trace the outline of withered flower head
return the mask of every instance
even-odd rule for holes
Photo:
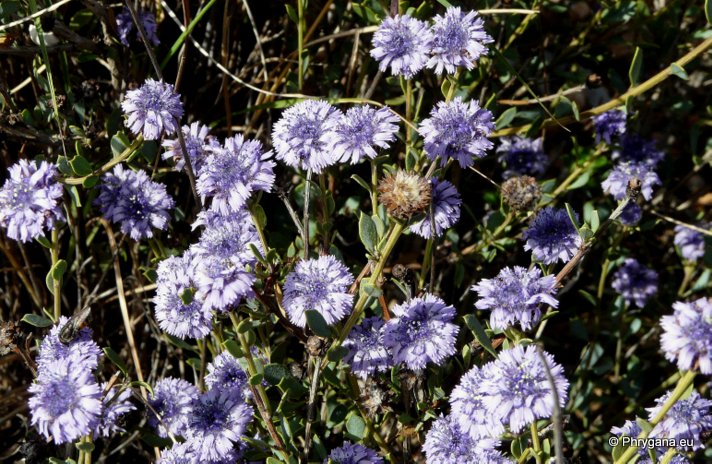
[[[519,176],[510,178],[503,183],[501,189],[501,194],[505,203],[516,211],[524,211],[533,210],[541,196],[541,191],[540,187],[534,178],[529,176]]]
[[[424,212],[430,203],[431,197],[431,185],[425,178],[399,170],[394,174],[387,174],[380,182],[378,186],[379,197],[389,214],[394,217],[401,220],[406,220],[412,216]]]

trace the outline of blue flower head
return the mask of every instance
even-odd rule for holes
[[[644,307],[648,299],[657,293],[658,274],[657,272],[642,265],[636,260],[632,258],[627,258],[614,275],[612,283],[612,287],[623,297],[627,304],[634,304],[640,308]]]
[[[449,464],[480,463],[493,464],[512,463],[494,448],[499,445],[499,441],[492,439],[474,439],[462,430],[458,422],[451,416],[442,416],[433,422],[431,427],[426,436],[423,448],[428,463],[439,464]]]
[[[684,370],[699,369],[703,374],[708,375],[712,374],[712,300],[701,298],[691,302],[674,302],[673,307],[673,315],[662,316],[661,323],[663,331],[661,338],[661,346],[666,358],[672,362],[676,362],[679,369]]]
[[[384,72],[390,67],[391,75],[402,76],[408,79],[412,77],[425,66],[429,59],[430,44],[432,39],[432,34],[427,24],[408,15],[396,15],[398,16],[385,18],[373,36],[373,47],[369,54],[378,61],[380,71]]]
[[[556,209],[552,207],[547,207],[542,210],[534,217],[529,226],[523,233],[522,237],[525,242],[524,251],[532,250],[533,258],[545,264],[551,264],[558,261],[566,262],[572,258],[583,242],[565,209]]]
[[[693,442],[692,446],[679,447],[683,450],[688,449],[695,450],[704,448],[704,441],[701,435],[712,431],[712,401],[701,397],[698,392],[693,390],[688,398],[678,400],[670,409],[650,433],[650,438],[666,438],[673,439],[679,442],[683,439]],[[653,420],[661,410],[664,404],[673,393],[668,392],[660,398],[656,399],[656,406],[647,409],[649,416],[649,420]]]
[[[168,437],[169,433],[178,436],[186,436],[188,423],[193,414],[193,403],[200,395],[198,389],[193,385],[182,379],[167,377],[157,382],[153,388],[153,394],[149,396],[148,403],[152,407],[148,409],[148,421],[161,437]]]
[[[469,70],[473,69],[477,60],[488,53],[486,45],[494,41],[484,30],[484,24],[475,11],[471,11],[466,14],[458,7],[448,7],[444,15],[435,16],[432,28],[432,39],[430,48],[431,56],[427,63],[427,68],[434,68],[437,74],[441,74],[445,71],[450,74],[454,74],[457,67],[463,67]]]
[[[605,193],[609,193],[617,200],[623,200],[627,195],[629,183],[632,179],[637,179],[642,183],[641,188],[641,193],[645,200],[651,201],[654,187],[662,184],[658,176],[649,165],[642,163],[632,163],[622,162],[615,166],[601,185]]]
[[[498,159],[506,168],[503,174],[503,178],[507,179],[515,176],[528,175],[536,178],[542,176],[545,172],[549,162],[548,156],[543,152],[543,138],[533,139],[517,136],[513,137],[502,137],[500,146],[497,149]]]
[[[199,176],[206,158],[208,148],[217,144],[217,142],[213,137],[209,136],[209,127],[198,122],[193,122],[190,126],[184,125],[182,128],[184,140],[191,164],[195,174]],[[185,161],[178,137],[164,140],[162,144],[166,150],[162,156],[164,160],[172,159],[175,163],[175,167],[176,171],[182,171],[184,167]]]
[[[324,460],[324,464],[330,463],[337,464],[383,464],[383,460],[375,451],[360,444],[353,444],[347,441],[341,447],[333,449],[330,453],[327,459]]]
[[[442,236],[445,231],[458,222],[460,215],[460,206],[462,202],[461,198],[455,187],[449,182],[445,180],[439,180],[434,178],[430,181],[432,186],[431,193],[431,207],[425,210],[425,218],[411,224],[410,231],[424,238],[430,238],[433,234],[437,237]]]
[[[594,126],[596,134],[596,143],[604,141],[609,145],[615,142],[616,138],[622,135],[626,132],[626,115],[624,111],[620,109],[614,109],[601,114],[593,118]]]
[[[385,149],[394,141],[398,128],[399,119],[387,108],[376,109],[367,105],[361,105],[348,109],[346,113],[341,115],[333,127],[334,131],[334,157],[341,162],[348,162],[355,164],[364,159],[372,159],[376,157],[377,153],[374,147]]]
[[[178,128],[178,124],[183,114],[183,107],[178,94],[176,94],[172,85],[148,78],[140,88],[128,91],[125,98],[121,104],[123,111],[128,118],[126,124],[135,135],[142,134],[145,140],[158,140],[162,134],[172,135]]]
[[[361,323],[353,328],[342,345],[349,350],[343,361],[350,365],[352,372],[357,376],[364,379],[379,372],[387,371],[393,364],[392,356],[383,343],[383,333],[384,321],[378,317],[370,317],[364,319]]]

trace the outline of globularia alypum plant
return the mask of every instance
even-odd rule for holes
[[[554,462],[679,463],[710,460],[712,347],[710,220],[710,99],[710,6],[659,2],[506,2],[396,1],[313,1],[273,2],[183,2],[179,9],[164,1],[109,5],[91,0],[45,4],[4,1],[0,7],[1,96],[0,151],[8,173],[0,191],[2,272],[0,441],[3,459],[15,462],[305,463],[364,464],[422,462],[433,464]]]

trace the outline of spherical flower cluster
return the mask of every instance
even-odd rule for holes
[[[345,265],[332,256],[322,256],[318,258],[300,261],[292,272],[287,275],[284,286],[283,305],[291,322],[300,327],[306,327],[306,310],[315,310],[323,317],[327,324],[332,325],[350,313],[354,296],[347,292],[349,287],[354,281],[354,277]]]
[[[188,153],[192,169],[196,175],[200,174],[203,165],[207,156],[207,149],[217,143],[214,138],[209,137],[209,127],[198,122],[193,122],[190,126],[184,125],[182,128],[185,145]],[[173,159],[175,163],[175,170],[182,171],[185,165],[185,161],[179,139],[177,138],[164,140],[162,144],[166,150],[162,156],[164,160]]]
[[[642,209],[637,203],[633,202],[629,202],[624,208],[619,217],[619,221],[623,224],[627,226],[636,226],[642,217]]]
[[[208,364],[207,369],[208,373],[205,377],[205,382],[209,389],[220,389],[240,395],[244,398],[249,398],[251,395],[248,383],[248,376],[239,363],[237,359],[228,352],[224,351],[214,358],[212,362]]]
[[[474,164],[474,158],[481,158],[485,156],[485,152],[494,146],[487,138],[494,129],[492,113],[479,107],[479,102],[475,100],[465,103],[459,96],[449,102],[440,101],[431,112],[430,117],[423,121],[418,130],[424,141],[426,155],[433,161],[440,156],[443,167],[451,159],[457,161],[463,169]]]
[[[63,191],[62,186],[57,181],[57,170],[55,166],[47,162],[43,161],[38,164],[22,159],[8,169],[9,177],[5,182],[0,190],[0,226],[6,229],[8,237],[21,242],[26,242],[42,236],[47,231],[53,230],[57,222],[63,221],[60,203]]]
[[[379,317],[370,317],[364,319],[361,323],[353,328],[343,343],[343,347],[349,350],[343,361],[350,365],[352,372],[357,376],[364,379],[371,375],[388,370],[393,365],[392,356],[384,344],[383,340],[384,332],[383,334],[384,321]]]
[[[119,164],[112,171],[102,175],[102,183],[98,185],[99,194],[94,203],[98,205],[104,217],[111,222],[120,224],[120,230],[135,240],[153,237],[153,229],[166,230],[170,216],[170,211],[174,206],[174,200],[168,195],[164,185],[151,180],[144,170],[134,171],[130,169],[124,169],[123,165]]]
[[[128,37],[135,27],[129,11],[125,6],[121,13],[116,15],[115,20],[121,43],[125,46],[129,47]],[[156,34],[157,26],[155,17],[152,12],[137,11],[138,18],[141,23],[146,34],[146,38],[154,44],[152,45],[158,45],[161,43]],[[137,31],[136,36],[140,37]]]
[[[124,112],[128,117],[126,124],[135,135],[142,133],[145,140],[158,140],[164,132],[168,135],[172,134],[178,129],[178,125],[183,113],[183,107],[178,94],[176,94],[172,85],[148,78],[141,87],[127,92],[126,96],[121,105]]]
[[[712,302],[704,297],[690,303],[680,302],[674,302],[673,307],[674,311],[672,315],[662,316],[661,323],[663,333],[661,337],[661,343],[666,359],[672,362],[676,362],[679,369],[686,370],[698,368],[703,374],[708,375],[712,374]]]
[[[617,138],[626,132],[626,115],[624,111],[619,109],[614,109],[594,117],[593,119],[596,136],[596,143],[600,143],[602,139],[609,145],[613,143]]]
[[[612,152],[612,159],[619,162],[630,163],[640,163],[654,168],[658,163],[664,159],[665,154],[657,149],[655,142],[644,138],[636,133],[627,132],[621,137],[620,148]]]
[[[121,389],[114,385],[105,395],[103,401],[103,411],[98,423],[94,430],[94,438],[100,437],[108,437],[117,432],[124,432],[125,430],[118,425],[118,419],[125,414],[137,408],[130,402],[131,392],[130,388]],[[107,384],[106,382],[101,385],[101,391],[106,391]]]
[[[428,464],[450,464],[477,463],[489,464],[512,463],[494,448],[499,445],[499,441],[488,439],[474,439],[462,430],[458,422],[451,416],[442,416],[434,421],[426,436],[423,448]]]
[[[704,235],[698,231],[682,225],[675,226],[675,230],[674,244],[678,247],[681,256],[685,259],[692,262],[696,262],[705,255],[705,242]],[[699,227],[709,230],[711,224],[698,224]]]
[[[148,419],[149,423],[161,437],[168,437],[170,433],[175,436],[183,436],[186,432],[189,419],[193,412],[193,401],[199,397],[199,391],[195,386],[182,379],[167,377],[157,382],[153,388],[153,392],[149,397]]]
[[[534,259],[545,264],[551,264],[557,261],[566,262],[572,258],[583,242],[566,210],[547,207],[539,212],[531,222],[529,226],[523,233],[522,237],[525,241],[524,251],[532,250]]]
[[[387,322],[384,331],[384,344],[393,354],[393,362],[398,363],[404,363],[410,370],[421,370],[430,362],[440,366],[445,359],[455,354],[455,342],[460,328],[452,322],[456,314],[455,309],[436,296],[426,293],[423,297],[415,298],[394,307],[391,312],[396,316]]]
[[[398,129],[399,118],[387,108],[376,109],[367,105],[361,105],[348,109],[345,114],[340,115],[334,125],[333,156],[338,162],[349,162],[353,165],[366,158],[371,159],[377,157],[375,146],[386,150],[394,140]]]
[[[680,443],[683,438],[687,442],[692,442],[693,446],[685,446],[679,448],[695,450],[703,448],[703,441],[700,436],[712,431],[712,401],[702,398],[696,391],[692,391],[688,398],[676,401],[663,418],[653,429],[650,433],[650,438],[666,438],[673,439]],[[647,408],[650,421],[657,416],[665,403],[673,393],[668,392],[660,398],[656,399],[656,407]]]
[[[403,76],[408,79],[412,77],[425,66],[429,59],[430,44],[432,39],[432,34],[427,23],[413,18],[407,15],[396,15],[398,16],[385,18],[373,36],[373,47],[370,52],[371,56],[379,62],[379,69],[384,72],[390,67],[391,74]]]
[[[548,156],[543,152],[543,138],[531,139],[525,137],[516,136],[512,137],[503,137],[499,146],[496,151],[498,154],[498,159],[506,168],[502,176],[506,179],[516,176],[527,175],[535,177],[541,176],[545,172],[549,162]]]
[[[614,275],[612,286],[624,299],[629,305],[634,303],[637,307],[642,308],[650,297],[654,296],[657,292],[657,288],[658,276],[657,272],[642,265],[636,260],[632,258],[627,258]]]
[[[617,165],[609,174],[607,178],[603,181],[601,185],[605,193],[609,193],[617,200],[622,200],[626,198],[630,180],[637,179],[642,183],[641,192],[644,198],[649,201],[652,197],[653,190],[655,186],[661,185],[660,179],[650,166],[640,163],[626,163],[624,162]]]
[[[459,194],[454,186],[449,181],[433,179],[431,181],[432,186],[431,193],[432,196],[430,208],[426,209],[426,217],[411,224],[410,231],[422,237],[427,239],[433,236],[438,237],[457,222],[460,216],[460,206],[462,202]]]
[[[471,11],[466,14],[458,7],[449,7],[443,15],[434,16],[434,23],[432,27],[432,40],[430,44],[430,50],[431,56],[427,63],[427,68],[434,68],[437,74],[442,74],[445,70],[450,74],[454,74],[457,67],[463,67],[469,70],[473,69],[475,63],[480,56],[487,55],[488,51],[485,45],[493,42],[493,38],[484,31],[484,24],[475,11]]]
[[[196,183],[197,190],[204,201],[208,197],[212,197],[211,209],[216,210],[225,215],[240,211],[245,205],[247,200],[252,193],[259,190],[267,192],[271,190],[275,177],[274,171],[275,163],[270,160],[272,153],[263,149],[261,142],[252,140],[245,140],[242,135],[236,135],[225,140],[223,146],[213,146],[207,147],[208,155],[202,168]]]
[[[68,359],[84,367],[90,371],[97,367],[101,354],[101,350],[97,344],[92,340],[92,331],[89,327],[84,327],[80,329],[69,343],[63,343],[60,339],[60,333],[70,319],[65,316],[60,316],[60,318],[40,344],[39,354],[37,358],[37,362],[39,367],[47,366],[60,359]]]
[[[504,431],[504,426],[501,422],[494,420],[493,416],[487,413],[483,400],[485,394],[482,389],[483,379],[491,373],[491,363],[481,367],[475,366],[463,375],[450,396],[451,408],[451,416],[459,425],[461,430],[475,440],[500,436]]]
[[[330,453],[327,459],[324,460],[324,464],[330,463],[335,464],[383,464],[383,459],[377,455],[376,451],[359,444],[353,444],[347,441],[341,447],[333,449]]]
[[[540,269],[536,268],[530,270],[517,266],[502,269],[494,279],[483,279],[471,289],[479,293],[479,298],[475,305],[480,310],[492,310],[490,318],[490,326],[494,329],[504,330],[518,323],[525,330],[531,330],[539,321],[541,317],[540,304],[544,303],[554,308],[558,307],[558,300],[553,296],[556,292],[556,278],[552,275],[542,277]]]
[[[305,100],[294,105],[283,112],[281,117],[274,125],[272,137],[277,159],[294,168],[308,170],[319,173],[327,167],[336,163],[337,159],[334,154],[333,149],[335,138],[334,126],[338,123],[340,112],[326,101],[320,100]]]

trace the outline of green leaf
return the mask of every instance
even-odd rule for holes
[[[107,359],[108,359],[125,375],[127,375],[128,370],[126,365],[120,357],[112,348],[108,347],[103,347],[103,351]]]
[[[376,250],[376,245],[378,241],[378,235],[376,227],[371,217],[364,213],[362,211],[359,220],[359,236],[368,253],[374,254]]]
[[[239,358],[243,356],[243,353],[241,348],[239,344],[233,339],[228,340],[224,342],[225,347],[232,356],[236,358]]]
[[[130,144],[128,139],[126,135],[122,132],[117,132],[111,139],[110,144],[113,156],[118,157]]]
[[[57,167],[60,172],[66,176],[70,176],[73,175],[73,172],[66,157],[64,156],[59,156],[57,162]]]
[[[591,171],[586,171],[567,187],[567,190],[572,190],[580,188],[586,185],[590,179],[591,175]]]
[[[91,188],[95,186],[98,182],[99,178],[98,176],[92,176],[90,175],[85,178],[82,182],[83,187],[87,188]]]
[[[311,330],[317,335],[323,337],[331,337],[331,330],[324,318],[318,311],[314,310],[306,310],[305,313],[307,323]]]
[[[266,215],[263,208],[258,204],[256,204],[251,207],[251,211],[257,227],[260,229],[264,229],[266,227],[267,219]]]
[[[497,354],[491,343],[491,342],[484,329],[476,316],[472,314],[469,314],[464,317],[466,325],[470,329],[477,340],[483,348],[495,357],[497,357]]]
[[[575,227],[577,231],[582,228],[581,227],[576,217],[576,215],[572,208],[570,204],[566,203],[565,204],[565,208],[568,215],[572,223]]]
[[[510,124],[516,116],[517,112],[517,108],[515,106],[504,111],[499,117],[496,121],[496,129],[498,130],[509,126]]]
[[[365,437],[365,432],[366,426],[364,420],[358,415],[354,413],[350,415],[346,422],[346,428],[349,433],[360,440]]]
[[[87,159],[80,155],[77,155],[68,162],[74,174],[81,177],[86,176],[92,173],[93,169],[90,162]]]
[[[79,209],[82,205],[81,199],[77,188],[75,185],[65,185],[66,190],[69,194],[73,204]]]
[[[293,6],[289,4],[285,4],[286,11],[288,16],[295,24],[298,23],[298,15]]]
[[[339,346],[329,351],[327,355],[329,361],[336,362],[340,361],[349,351],[348,349],[342,346]]]
[[[630,66],[628,75],[631,87],[637,85],[639,81],[642,69],[643,57],[643,51],[637,46]]]
[[[351,178],[367,191],[370,195],[372,192],[371,186],[362,178],[359,176],[355,174],[354,173],[351,177]]]
[[[185,289],[184,290],[179,296],[181,300],[184,305],[189,305],[193,300],[194,295],[195,293],[195,289],[189,287]]]
[[[22,321],[31,325],[35,327],[42,328],[48,327],[53,325],[53,321],[44,316],[35,314],[26,314],[22,317]]]
[[[264,375],[259,373],[256,374],[250,377],[249,381],[250,385],[255,386],[260,385],[263,379],[264,379]]]
[[[590,224],[591,230],[595,233],[598,229],[600,225],[600,219],[597,210],[593,210],[592,214],[591,215]]]
[[[705,7],[705,15],[708,23],[712,25],[712,1],[710,0],[705,0],[704,9]]]
[[[155,396],[154,395],[153,389],[151,385],[143,381],[136,380],[129,383],[129,386],[133,388],[143,388],[147,390],[150,394],[151,396]],[[190,358],[192,359],[190,360],[194,359],[196,358]]]
[[[286,377],[290,376],[288,369],[280,364],[271,363],[264,366],[264,377],[270,384],[274,385],[278,385],[281,380]]]
[[[42,245],[43,246],[51,250],[52,249],[52,245],[50,241],[43,235],[36,237],[36,241]]]
[[[675,63],[672,63],[670,67],[671,74],[672,74],[684,80],[688,80],[689,77],[687,73],[684,68]]]
[[[368,281],[362,279],[360,286],[359,291],[367,295],[375,298],[382,294],[382,290],[375,285]]]
[[[81,451],[91,453],[95,448],[94,444],[91,442],[77,442],[79,443],[75,443],[76,448]]]

